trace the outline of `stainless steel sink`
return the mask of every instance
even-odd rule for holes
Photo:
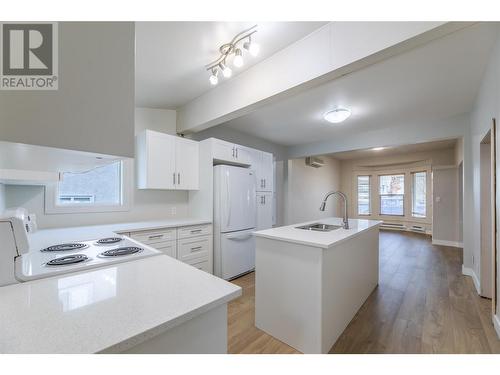
[[[309,230],[316,231],[327,232],[342,228],[342,226],[340,225],[333,225],[318,223],[314,223],[312,224],[308,224],[303,226],[295,227],[298,229]]]

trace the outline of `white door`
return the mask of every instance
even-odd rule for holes
[[[224,279],[230,279],[236,276],[254,269],[255,267],[255,241],[252,234],[253,230],[250,230],[221,234],[221,277]]]
[[[175,189],[175,138],[169,135],[157,132],[148,131],[146,144],[147,150],[147,187],[151,189]]]
[[[265,152],[261,152],[261,161],[260,174],[263,181],[263,187],[258,190],[265,191],[269,191],[269,192],[273,191],[273,179],[274,181],[273,172],[273,154]]]
[[[273,192],[257,192],[256,198],[257,208],[257,230],[262,230],[271,228],[273,223]]]
[[[255,179],[255,175],[253,171],[247,168],[222,165],[214,166],[215,175],[216,201],[220,231],[224,233],[248,229],[256,227],[256,205],[255,198],[256,194]]]
[[[175,148],[176,152],[176,189],[189,190],[199,190],[199,146],[198,142],[182,138],[176,138],[176,144]]]

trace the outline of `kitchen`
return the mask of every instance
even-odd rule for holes
[[[38,90],[0,90],[0,236],[3,248],[0,265],[0,353],[226,354],[231,353],[500,353],[496,266],[492,245],[477,234],[473,222],[481,216],[481,188],[494,199],[492,176],[480,186],[477,179],[479,145],[495,144],[495,108],[490,99],[499,93],[488,83],[496,80],[500,29],[496,23],[466,22],[132,22],[62,22],[40,23],[40,36],[48,25],[52,27],[53,76],[58,77],[57,86]],[[444,294],[451,323],[435,300]],[[491,237],[495,227],[481,218],[486,237]],[[495,170],[493,156],[480,168]],[[442,343],[454,329],[462,333]],[[314,53],[314,61],[299,57]]]

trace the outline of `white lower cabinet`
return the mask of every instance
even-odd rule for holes
[[[273,222],[273,192],[257,192],[256,196],[257,202],[257,230],[262,230],[272,228]]]
[[[133,231],[127,234],[132,238],[144,244],[159,250],[165,254],[206,272],[213,273],[213,248],[212,225],[207,224],[173,228],[169,228],[141,231]]]

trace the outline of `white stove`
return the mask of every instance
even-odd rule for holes
[[[2,261],[0,265],[0,286],[63,274],[76,272],[99,267],[104,267],[115,264],[162,254],[161,252],[125,236],[116,236],[92,240],[67,242],[55,244],[41,249],[30,249],[23,226],[16,218],[0,219],[0,238],[6,240],[0,248],[0,256]]]
[[[33,250],[16,259],[16,277],[23,281],[47,277],[70,272],[76,272],[87,269],[95,268],[161,254],[162,253],[144,245],[127,237],[117,237],[119,236],[89,241],[79,241],[61,244],[57,244],[43,249]]]

